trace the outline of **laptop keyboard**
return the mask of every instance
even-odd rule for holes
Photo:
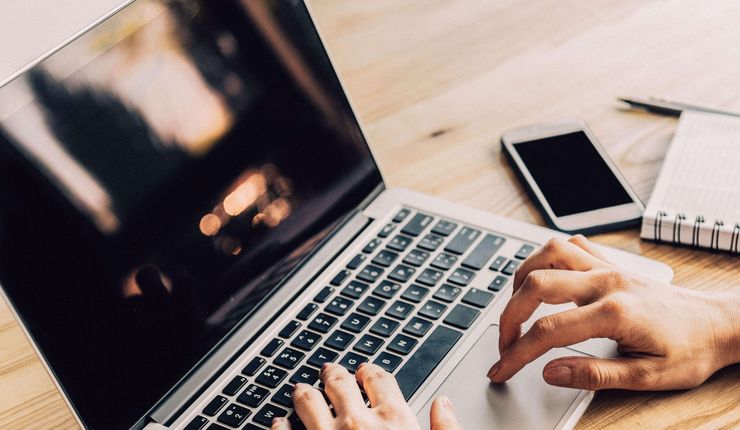
[[[289,416],[294,429],[303,428],[292,407],[291,394],[294,383],[318,385],[321,366],[327,362],[336,362],[354,373],[361,362],[372,362],[394,374],[405,398],[409,400],[495,299],[497,293],[504,288],[519,265],[536,247],[529,244],[523,244],[513,256],[497,255],[507,238],[420,212],[403,209],[341,269],[337,270],[328,283],[249,361],[238,375],[232,377],[185,426],[186,430],[219,430],[237,428],[256,430],[270,428],[273,418]],[[483,272],[493,272],[494,276],[484,290],[468,286]]]

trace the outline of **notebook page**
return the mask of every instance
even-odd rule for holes
[[[648,204],[647,213],[653,214],[660,210],[686,214],[690,219],[698,215],[704,216],[708,221],[721,220],[726,224],[734,224],[740,221],[740,118],[721,115],[687,111],[682,114],[679,125],[664,163],[657,183]]]

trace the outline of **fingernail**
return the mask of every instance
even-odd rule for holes
[[[490,369],[487,375],[488,379],[492,379],[499,370],[500,368],[500,362],[496,362]]]
[[[445,409],[446,409],[450,412],[454,412],[454,407],[452,403],[449,398],[445,396],[441,396],[441,400]]]
[[[322,373],[328,370],[328,368],[330,364],[330,363],[327,362],[322,365],[321,371]]]
[[[567,385],[571,383],[572,379],[572,368],[565,366],[556,366],[544,370],[543,375],[544,379],[550,384],[555,385]]]
[[[273,425],[277,424],[281,424],[286,422],[287,420],[286,418],[282,417],[275,417],[277,418],[273,418],[272,423]]]

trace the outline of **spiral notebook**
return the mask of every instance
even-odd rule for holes
[[[681,114],[679,124],[655,187],[643,216],[641,238],[652,240],[739,253],[740,231],[740,118],[722,115],[687,111]]]

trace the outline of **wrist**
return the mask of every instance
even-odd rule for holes
[[[712,331],[714,339],[715,349],[715,360],[717,364],[717,370],[724,367],[740,362],[740,288],[736,288],[723,292],[713,293],[710,298],[710,303],[712,303]]]

